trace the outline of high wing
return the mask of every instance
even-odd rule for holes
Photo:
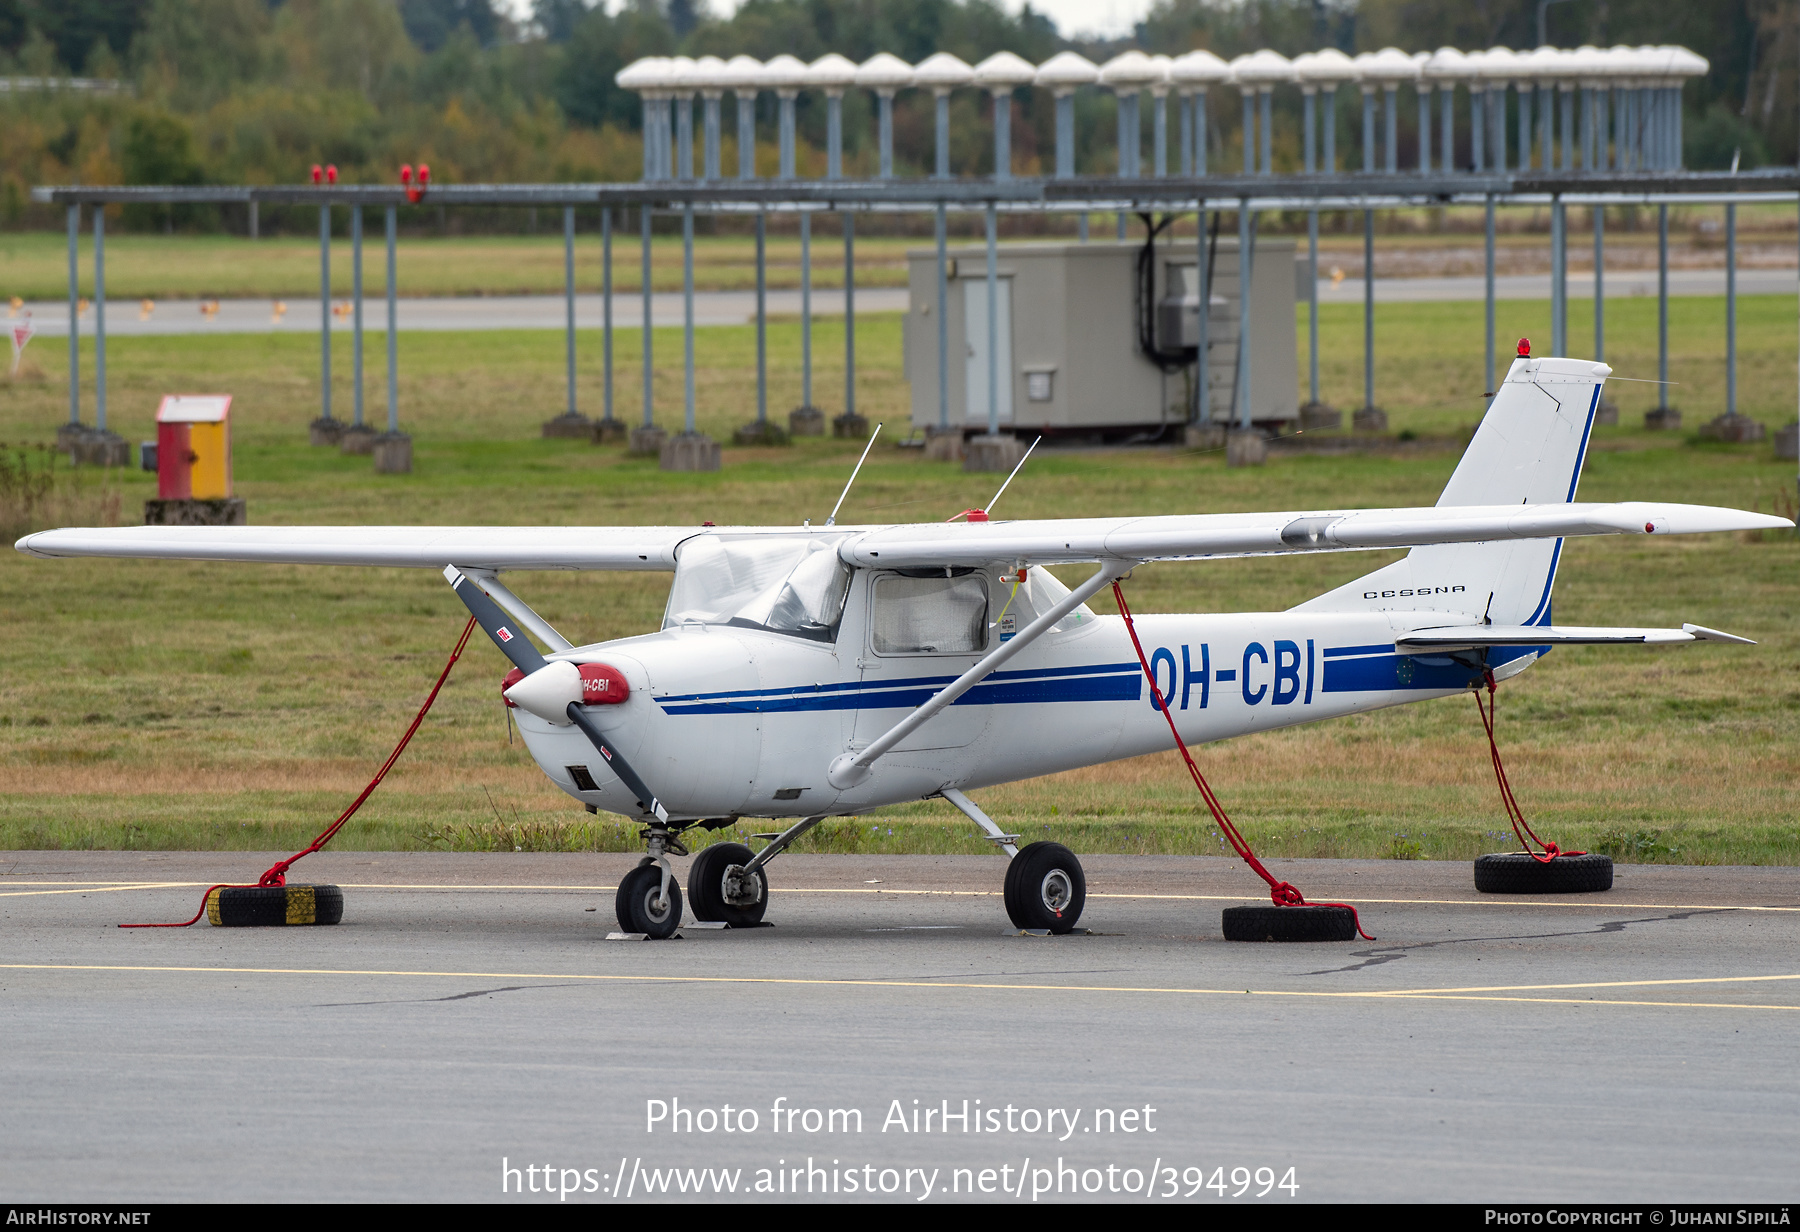
[[[1613,534],[1662,534],[1793,527],[1788,519],[1708,506],[1628,502],[1609,504],[1553,504],[1380,509],[961,524],[921,524],[870,531],[847,542],[840,552],[850,564],[879,567],[922,567],[1014,561],[1027,565],[1107,560],[1147,561],[1219,558],[1312,551],[1358,550],[1506,540]]]
[[[1709,506],[1624,502],[1279,512],[1122,518],[941,523],[833,528],[846,563],[871,567],[979,566],[996,560],[1029,565],[1111,561],[1182,560],[1612,534],[1667,534],[1791,528],[1793,523],[1781,517]],[[19,552],[45,558],[88,556],[277,563],[503,570],[673,570],[681,543],[698,535],[793,535],[810,533],[795,527],[327,527],[135,527],[52,530],[25,536],[14,545]]]
[[[492,527],[384,526],[192,527],[141,526],[97,529],[65,529],[40,532],[20,538],[14,547],[27,555],[48,558],[92,556],[234,562],[441,568],[453,563],[466,569],[509,570],[674,570],[677,544],[704,531],[700,528],[638,527]]]

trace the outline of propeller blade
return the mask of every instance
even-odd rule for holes
[[[641,778],[611,743],[587,714],[579,702],[571,702],[566,710],[569,720],[582,730],[615,774],[636,797],[639,804],[646,812],[666,822],[667,811]]]
[[[474,581],[453,566],[447,566],[443,574],[472,615],[506,657],[528,677],[550,665],[512,620]],[[616,776],[633,793],[642,809],[662,822],[667,822],[667,811],[647,785],[589,717],[579,701],[571,701],[566,708],[567,719],[584,733]]]
[[[511,617],[506,613],[471,579],[453,566],[446,566],[444,576],[472,615],[505,656],[527,676],[546,666],[545,659]]]

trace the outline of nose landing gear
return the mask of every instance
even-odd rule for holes
[[[667,858],[669,854],[685,856],[689,853],[678,837],[681,827],[658,822],[647,827],[642,833],[648,854],[620,883],[615,900],[616,916],[621,930],[628,933],[641,933],[652,939],[666,939],[674,935],[682,920],[682,902],[679,885]]]
[[[636,868],[620,882],[614,907],[621,930],[630,933],[641,933],[652,939],[666,939],[676,932],[682,918],[682,899],[679,887],[672,878],[665,879],[665,869],[648,862]]]

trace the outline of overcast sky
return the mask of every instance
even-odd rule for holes
[[[1149,8],[1150,0],[1033,0],[1033,8],[1051,17],[1063,35],[1096,34],[1108,37],[1118,37],[1129,33],[1135,23]],[[528,19],[531,8],[530,0],[500,0],[500,6],[509,9],[516,18]],[[710,0],[712,11],[728,16],[736,8],[737,0]],[[1016,14],[1024,0],[999,0],[1006,9]],[[619,0],[607,0],[607,7],[616,9]]]

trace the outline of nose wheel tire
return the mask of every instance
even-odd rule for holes
[[[641,933],[653,939],[665,939],[677,932],[682,916],[682,899],[677,882],[670,880],[667,900],[659,905],[658,901],[661,895],[662,873],[660,866],[652,863],[637,867],[623,878],[618,889],[615,903],[617,919],[621,929],[629,933]]]
[[[1020,929],[1047,930],[1053,934],[1067,934],[1075,929],[1085,904],[1085,878],[1079,861],[1068,848],[1053,842],[1035,842],[1022,849],[1009,863],[1004,883],[1004,900],[1009,919]]]
[[[718,843],[701,850],[690,868],[688,883],[690,907],[696,920],[723,922],[732,927],[751,927],[761,922],[767,906],[767,882],[762,869],[743,877],[741,869],[752,861],[753,853],[746,845],[735,843]]]

